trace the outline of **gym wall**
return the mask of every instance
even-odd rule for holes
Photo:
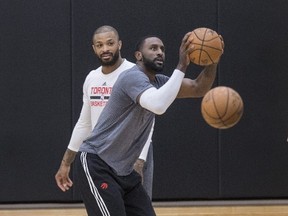
[[[200,110],[201,99],[188,99],[176,100],[163,116],[157,116],[153,139],[154,157],[154,180],[153,197],[154,201],[195,200],[269,199],[286,199],[288,195],[287,181],[288,147],[287,139],[288,133],[288,87],[288,55],[287,30],[288,16],[288,2],[284,0],[265,1],[259,0],[186,0],[171,2],[161,0],[149,1],[122,0],[114,1],[110,0],[102,1],[91,0],[79,1],[68,0],[56,1],[32,0],[28,1],[2,0],[0,4],[1,11],[0,58],[1,75],[0,82],[1,119],[0,142],[1,147],[0,156],[0,203],[71,202],[79,202],[81,198],[76,188],[64,193],[57,188],[54,177],[70,138],[72,130],[78,118],[82,104],[82,86],[87,73],[100,65],[92,52],[91,37],[96,28],[105,24],[114,26],[118,30],[123,43],[122,56],[134,62],[133,51],[137,39],[145,35],[157,35],[162,38],[166,48],[166,64],[164,74],[170,75],[178,62],[178,52],[181,41],[185,33],[199,27],[207,27],[215,30],[224,37],[225,51],[218,68],[217,78],[214,86],[224,85],[235,89],[241,96],[244,102],[244,114],[240,122],[232,128],[225,130],[217,130],[207,125],[202,118]],[[187,77],[197,77],[202,68],[191,64]]]

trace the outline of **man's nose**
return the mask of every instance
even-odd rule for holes
[[[163,56],[164,53],[163,50],[159,49],[157,51],[157,55],[162,56]]]
[[[107,45],[103,45],[102,49],[103,47],[103,52],[105,52],[109,51],[109,46]]]

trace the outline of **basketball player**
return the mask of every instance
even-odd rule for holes
[[[100,114],[108,101],[113,86],[120,73],[136,64],[132,63],[121,57],[120,51],[122,43],[119,39],[118,33],[112,26],[102,26],[96,30],[93,36],[93,49],[102,66],[90,72],[86,78],[83,88],[83,104],[80,116],[75,126],[67,149],[64,155],[59,169],[55,176],[57,184],[62,191],[66,191],[71,187],[73,183],[69,177],[71,165],[80,146],[84,139],[88,136],[98,120]],[[152,131],[143,149],[142,153],[134,164],[135,170],[142,175],[144,187],[151,199],[152,197],[153,159],[152,146],[150,147]]]
[[[179,52],[179,61],[177,66],[170,78],[159,73],[163,70],[165,59],[165,49],[162,41],[157,37],[145,37],[137,44],[135,53],[136,61],[136,65],[120,74],[114,86],[109,102],[106,106],[101,114],[95,127],[89,137],[82,144],[76,158],[76,175],[85,206],[89,216],[102,215],[117,216],[156,216],[150,199],[147,195],[141,183],[141,178],[133,168],[133,164],[139,155],[148,137],[154,121],[155,114],[162,115],[176,98],[201,97],[210,89],[215,79],[217,64],[206,66],[195,80],[184,78],[186,70],[190,63],[189,56],[194,47],[191,44],[193,38],[188,40],[191,31],[183,37]]]

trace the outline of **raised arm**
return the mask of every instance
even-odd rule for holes
[[[177,96],[177,98],[182,98],[195,97],[195,98],[199,97],[203,97],[211,88],[215,80],[218,62],[220,61],[220,57],[218,61],[216,64],[209,65],[205,67],[195,80],[190,79],[188,78],[184,78],[181,87]],[[221,35],[219,35],[222,42],[222,55],[224,52],[224,43],[223,39]]]
[[[211,88],[216,78],[217,64],[211,64],[213,65],[206,66],[198,76],[195,80],[187,78],[184,78],[181,85],[177,98],[187,98],[192,97],[196,98],[199,97],[203,97]]]

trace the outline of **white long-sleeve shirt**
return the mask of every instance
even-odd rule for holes
[[[128,69],[135,65],[135,64],[128,61],[125,58],[123,62],[116,70],[109,74],[103,74],[101,66],[95,70],[92,70],[87,76],[84,83],[83,88],[83,103],[81,112],[78,120],[73,130],[69,144],[67,148],[73,151],[78,152],[79,148],[82,143],[90,134],[92,130],[96,124],[101,113],[105,106],[108,101],[112,91],[112,88],[120,73],[127,69]],[[146,161],[148,150],[152,139],[153,127],[151,132],[139,158],[140,158]]]

